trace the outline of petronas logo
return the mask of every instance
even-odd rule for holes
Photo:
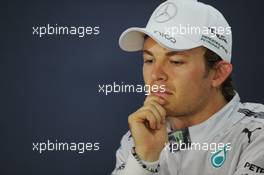
[[[211,159],[211,164],[216,168],[217,168],[221,167],[224,163],[226,159],[227,150],[225,145],[224,148],[220,149],[216,152],[212,154]]]

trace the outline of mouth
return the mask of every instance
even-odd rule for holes
[[[156,92],[152,91],[151,90],[151,95],[157,96],[163,98],[167,98],[169,96],[173,95],[173,93],[167,90],[163,91],[154,91]]]

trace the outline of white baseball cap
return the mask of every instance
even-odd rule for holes
[[[232,40],[232,33],[231,28],[225,18],[218,10],[211,6],[194,0],[168,0],[157,7],[151,16],[146,27],[144,28],[132,27],[124,31],[119,38],[119,44],[121,48],[126,51],[138,51],[143,49],[145,35],[147,35],[153,39],[162,46],[172,51],[179,51],[191,49],[196,47],[203,46],[211,50],[220,56],[224,60],[231,62]]]

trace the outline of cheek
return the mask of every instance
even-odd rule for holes
[[[188,89],[188,91],[194,91],[200,86],[204,83],[204,71],[202,68],[192,67],[185,68],[187,69],[180,71],[172,71],[171,76],[172,81],[173,79],[173,83],[176,87],[177,90],[177,86],[179,91],[184,91]]]
[[[145,84],[149,84],[149,83],[151,80],[151,71],[150,67],[144,66],[143,67],[143,72],[142,70],[143,74],[143,77]]]
[[[188,89],[193,91],[193,93],[198,94],[196,95],[203,93],[207,92],[207,91],[209,87],[209,80],[206,76],[205,78],[205,71],[202,69],[196,69],[198,70],[193,70],[190,74],[189,79],[190,83],[189,84]]]
[[[191,79],[193,83],[198,83],[198,85],[200,81],[201,82],[204,78],[204,71],[201,69],[192,69],[194,70],[190,71],[188,75],[189,79]]]

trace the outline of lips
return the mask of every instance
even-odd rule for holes
[[[166,91],[161,91],[153,92],[152,90],[151,94],[155,96],[162,97],[167,97],[173,94],[172,92],[165,90]]]

